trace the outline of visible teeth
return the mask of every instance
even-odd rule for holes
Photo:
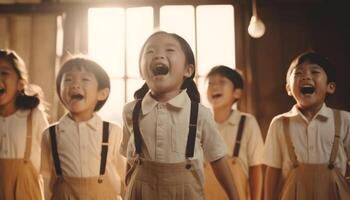
[[[5,92],[5,88],[0,88],[0,94],[6,93]]]
[[[310,94],[314,93],[315,89],[314,87],[309,85],[306,85],[301,87],[301,92],[304,94]]]

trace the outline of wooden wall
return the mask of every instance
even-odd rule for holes
[[[261,39],[252,39],[242,31],[238,33],[237,40],[243,40],[238,45],[237,51],[238,59],[238,65],[244,68],[248,79],[252,84],[247,92],[245,101],[241,103],[241,109],[255,114],[261,126],[264,137],[265,136],[271,119],[277,114],[288,111],[294,103],[294,100],[286,94],[285,87],[285,77],[287,69],[292,59],[297,55],[307,50],[313,50],[327,56],[335,66],[337,71],[337,88],[336,93],[327,100],[328,104],[333,107],[350,111],[350,85],[348,82],[350,74],[350,69],[349,65],[350,61],[350,26],[348,12],[345,4],[340,1],[270,1],[261,2],[258,6],[258,13],[263,20],[266,26],[266,33]],[[242,12],[237,16],[237,20],[248,26],[250,5],[241,5]]]

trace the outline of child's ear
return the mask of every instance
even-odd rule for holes
[[[235,99],[240,99],[242,95],[242,89],[240,88],[235,89],[233,91],[233,95]]]
[[[187,66],[186,64],[185,70],[184,77],[189,78],[191,77],[194,72],[195,68],[193,64],[188,64]]]
[[[19,79],[18,81],[17,88],[18,91],[22,91],[23,90],[25,85],[25,81],[23,79]]]
[[[329,82],[327,85],[327,93],[329,94],[333,94],[335,92],[336,86],[335,82]]]
[[[291,89],[289,84],[287,82],[286,87],[286,89],[288,96],[292,96],[292,94]]]
[[[106,88],[99,90],[97,95],[97,99],[100,101],[102,101],[106,99],[108,97],[110,90],[109,88]]]

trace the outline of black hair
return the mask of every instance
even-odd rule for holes
[[[185,55],[186,59],[186,64],[192,64],[195,68],[195,60],[193,52],[190,46],[185,39],[178,35],[174,33],[170,33],[163,31],[158,31],[149,36],[148,38],[143,45],[140,52],[139,63],[140,66],[141,64],[141,60],[144,49],[149,40],[154,36],[161,34],[166,34],[171,36],[175,38],[180,44],[181,48],[183,51]],[[200,100],[200,95],[197,87],[193,79],[195,75],[195,71],[191,76],[191,77],[185,79],[181,87],[181,89],[187,89],[187,93],[192,101],[198,102],[199,104]],[[145,96],[149,89],[147,83],[144,83],[143,86],[134,93],[134,98],[137,99],[141,99]]]
[[[66,72],[72,71],[74,69],[84,69],[89,72],[93,73],[98,83],[98,88],[99,90],[107,88],[110,89],[110,80],[108,75],[102,67],[94,61],[87,58],[85,58],[81,56],[76,56],[78,57],[73,57],[64,62],[58,73],[56,80],[56,91],[58,95],[62,102],[62,98],[60,94],[61,90],[61,83],[63,76]],[[105,99],[97,102],[96,107],[95,105],[94,111],[98,111],[104,105],[108,98],[108,97]]]
[[[17,75],[18,75],[19,79],[23,80],[23,82],[24,86],[22,90],[18,91],[17,94],[15,102],[15,107],[20,110],[33,109],[39,106],[40,103],[44,103],[43,98],[43,94],[41,88],[38,86],[33,85],[28,83],[28,75],[26,67],[24,62],[20,56],[14,51],[9,49],[0,49],[0,59],[5,61],[9,63],[15,70]]]
[[[227,78],[231,81],[235,89],[243,89],[244,85],[243,83],[243,79],[240,73],[236,70],[223,65],[219,65],[212,68],[207,75],[206,78],[209,78],[210,76],[218,74]]]
[[[327,76],[327,83],[334,82],[335,84],[336,76],[336,71],[334,67],[331,63],[328,58],[317,53],[313,52],[304,52],[295,58],[291,63],[287,72],[286,79],[287,83],[289,83],[289,78],[292,73],[293,70],[298,66],[304,63],[316,64],[320,66],[325,72]]]

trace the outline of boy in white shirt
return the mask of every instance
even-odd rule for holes
[[[259,126],[254,116],[247,113],[240,112],[238,109],[232,109],[232,106],[240,99],[243,88],[243,80],[240,74],[235,70],[226,66],[221,65],[212,68],[207,77],[208,81],[207,98],[212,106],[216,123],[220,133],[223,137],[228,148],[227,156],[230,161],[230,167],[239,196],[242,200],[246,199],[261,200],[262,183],[261,154],[263,147],[263,140]],[[207,199],[224,199],[225,195],[214,178],[211,168],[207,165],[205,169],[207,179],[205,189]]]
[[[328,59],[314,52],[307,52],[296,57],[291,64],[288,70],[286,80],[286,88],[288,95],[293,96],[296,101],[296,105],[288,112],[277,116],[272,120],[266,139],[263,162],[267,165],[264,192],[264,199],[268,200],[275,199],[301,199],[305,200],[314,199],[350,199],[350,185],[344,177],[346,169],[347,161],[350,155],[350,113],[345,111],[334,110],[326,106],[324,102],[327,94],[331,94],[335,92],[335,71]]]
[[[119,155],[118,151],[122,135],[120,127],[115,124],[103,121],[96,113],[104,104],[109,96],[110,86],[110,81],[108,75],[98,64],[91,60],[77,57],[71,59],[64,63],[57,76],[56,83],[57,93],[66,109],[70,112],[64,116],[55,124],[45,131],[42,146],[42,157],[41,172],[46,182],[46,191],[48,199],[107,199],[109,200],[120,199],[121,185],[122,175],[124,172],[123,166],[125,165],[124,159]]]

